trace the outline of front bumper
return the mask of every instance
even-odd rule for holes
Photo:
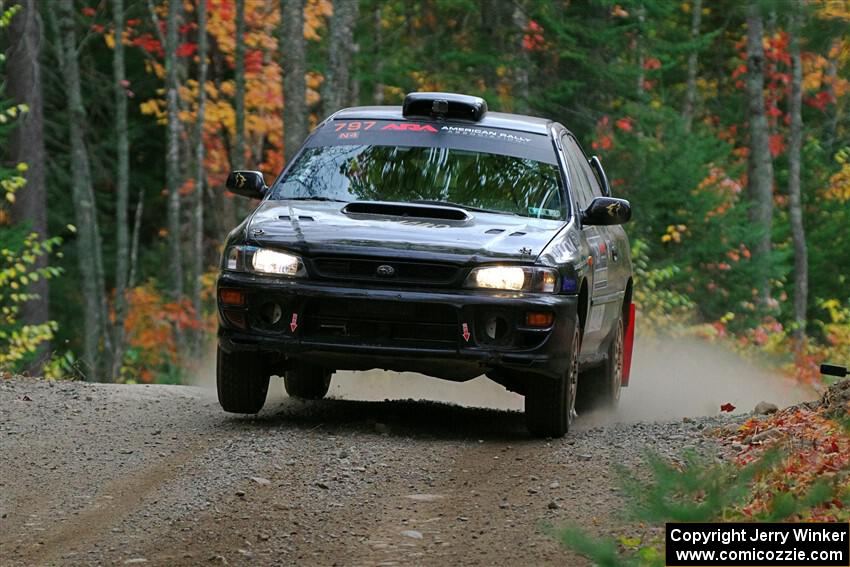
[[[218,288],[243,292],[244,304],[239,306],[219,304],[219,345],[225,351],[255,351],[269,354],[284,370],[292,360],[300,359],[335,369],[364,370],[374,368],[402,371],[413,371],[454,380],[466,380],[490,371],[527,372],[554,377],[562,375],[567,369],[578,300],[576,296],[444,289],[382,289],[274,278],[225,271],[218,279]],[[526,312],[545,312],[554,314],[554,323],[548,328],[532,328],[525,324]]]

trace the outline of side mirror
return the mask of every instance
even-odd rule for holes
[[[627,200],[610,197],[596,197],[582,214],[582,223],[585,225],[617,225],[625,223],[629,221],[631,217],[631,211],[630,204]]]
[[[596,174],[602,188],[603,195],[610,198],[612,195],[611,188],[606,174],[598,157],[594,155],[589,160],[590,165]]]
[[[238,170],[230,173],[226,181],[226,188],[232,193],[251,198],[260,199],[264,197],[267,190],[262,173],[257,171],[252,171]]]

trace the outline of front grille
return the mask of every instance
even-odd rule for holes
[[[405,261],[347,258],[319,258],[313,260],[313,265],[318,276],[323,279],[372,281],[388,284],[414,284],[438,286],[445,286],[455,283],[459,276],[459,267],[451,265],[435,263],[424,263]],[[379,267],[388,266],[393,270],[391,275],[379,273]]]
[[[394,301],[321,299],[310,301],[305,310],[304,338],[314,340],[326,340],[345,343],[384,346],[432,346],[439,347],[457,344],[458,324],[454,308],[449,305]]]

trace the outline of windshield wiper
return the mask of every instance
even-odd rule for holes
[[[409,202],[411,203],[433,205],[439,205],[455,207],[474,212],[480,212],[506,215],[519,216],[517,213],[507,211],[488,209],[474,207],[453,202],[436,200],[414,200]]]
[[[330,202],[342,202],[346,203],[350,201],[320,196],[305,196],[303,197],[292,197],[285,199],[288,200],[317,201]]]

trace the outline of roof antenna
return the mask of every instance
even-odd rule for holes
[[[439,120],[444,120],[448,113],[449,105],[448,100],[442,99],[434,99],[432,104],[431,114]]]

